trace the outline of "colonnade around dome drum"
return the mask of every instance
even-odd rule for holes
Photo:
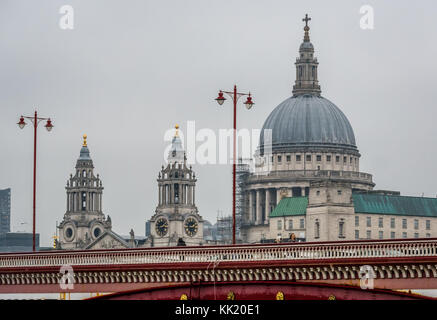
[[[273,171],[265,175],[251,174],[245,182],[244,199],[245,208],[243,218],[243,223],[245,226],[262,225],[269,225],[269,214],[276,208],[282,198],[287,197],[296,197],[309,196],[311,184],[314,182],[330,180],[349,183],[352,190],[371,190],[374,185],[371,174],[354,171],[314,170],[286,170],[282,171]]]

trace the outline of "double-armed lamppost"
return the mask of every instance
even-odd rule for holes
[[[235,84],[233,92],[225,91],[219,91],[219,96],[215,99],[219,105],[222,105],[226,99],[223,94],[225,93],[230,96],[233,100],[233,160],[233,231],[232,229],[233,235],[233,244],[237,243],[236,242],[236,118],[236,108],[238,99],[242,96],[247,96],[247,99],[244,104],[248,110],[254,105],[250,92],[248,94],[242,93],[237,92],[237,87]]]
[[[36,110],[33,117],[27,116],[21,116],[19,122],[17,123],[21,130],[25,127],[26,123],[23,119],[29,119],[32,123],[34,127],[34,160],[33,183],[33,251],[36,251],[36,247],[35,243],[36,243],[35,237],[36,233],[36,226],[35,222],[36,216],[36,161],[37,139],[37,129],[39,122],[43,120],[47,120],[45,127],[49,133],[54,126],[49,118],[41,118],[37,116]]]

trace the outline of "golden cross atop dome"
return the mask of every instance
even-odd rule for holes
[[[301,20],[303,21],[307,24],[304,26],[308,27],[308,21],[309,21],[312,19],[308,17],[308,14],[306,14],[304,19]]]
[[[87,147],[87,136],[85,133],[83,136],[83,146],[86,147]]]
[[[179,126],[177,123],[175,126],[176,131],[175,136],[178,136],[178,132]]]

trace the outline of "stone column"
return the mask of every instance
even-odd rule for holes
[[[161,205],[161,187],[158,183],[158,205]]]
[[[94,192],[93,195],[93,210],[96,211],[97,211],[97,204],[96,197],[97,199],[96,195],[96,192]]]
[[[257,225],[262,223],[262,212],[260,204],[261,196],[261,191],[262,190],[258,189],[256,191],[256,223]]]
[[[168,204],[168,185],[166,184],[164,184],[163,188],[164,196],[164,200],[163,202],[165,205]]]
[[[269,220],[270,206],[270,191],[269,189],[265,189],[265,219],[264,224],[268,224]]]
[[[190,205],[192,204],[191,199],[192,201],[192,192],[191,185],[189,185],[188,188],[188,204]]]
[[[253,191],[251,190],[248,191],[249,195],[249,208],[248,212],[249,212],[248,222],[255,222],[253,211]]]
[[[276,205],[278,205],[280,201],[280,188],[277,188],[276,191]]]
[[[192,186],[193,192],[193,205],[195,205],[195,189],[194,185]]]

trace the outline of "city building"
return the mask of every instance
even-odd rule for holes
[[[342,111],[333,103],[322,96],[318,75],[318,62],[314,54],[314,47],[310,40],[308,22],[310,18],[305,17],[304,37],[295,63],[296,71],[296,78],[291,97],[279,104],[265,120],[254,162],[254,170],[245,176],[240,188],[244,206],[240,231],[240,241],[250,243],[283,239],[298,239],[306,241],[332,241],[339,240],[437,237],[437,198],[409,197],[401,196],[399,192],[374,190],[375,185],[371,174],[360,171],[360,154],[356,144],[352,126]]]
[[[9,232],[0,234],[0,252],[31,252],[33,249],[33,233],[19,232]],[[43,249],[39,247],[39,240],[40,236],[37,232],[35,235],[35,249],[38,251]]]
[[[126,248],[131,247],[136,241],[128,242],[119,235],[112,231],[112,223],[109,214],[106,218],[102,210],[102,201],[103,189],[102,182],[98,174],[94,176],[94,167],[87,144],[86,136],[84,134],[83,145],[80,151],[80,156],[76,163],[75,174],[71,174],[66,186],[67,197],[66,210],[62,221],[58,227],[59,231],[59,240],[57,245],[57,249],[95,249]],[[131,238],[134,239],[133,232],[131,230]]]
[[[6,189],[0,190],[0,234],[4,234],[10,232],[11,218],[10,220],[11,212],[11,190],[12,189],[8,188]]]
[[[178,132],[178,127],[176,124],[176,131],[172,141],[167,160],[167,167],[162,166],[161,170],[158,175],[158,204],[156,208],[155,213],[150,220],[150,235],[146,244],[148,246],[158,247],[162,246],[193,245],[201,245],[204,243],[203,234],[203,218],[198,214],[198,210],[195,204],[195,185],[197,180],[194,172],[191,167],[187,167],[186,160],[186,155],[180,138]]]

